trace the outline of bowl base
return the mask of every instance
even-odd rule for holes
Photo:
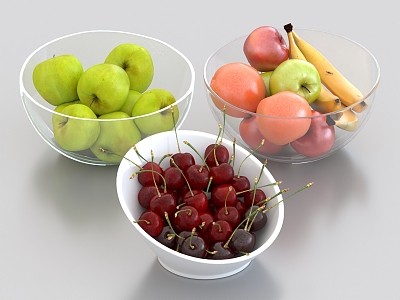
[[[173,268],[172,268],[166,264],[159,258],[158,259],[158,260],[162,267],[163,267],[168,271],[176,275],[187,278],[192,279],[204,279],[202,280],[218,279],[231,276],[236,274],[240,272],[246,268],[250,265],[251,261],[250,261],[244,265],[240,266],[240,267],[235,269],[228,272],[223,272],[218,274],[210,275],[190,274],[182,272]]]

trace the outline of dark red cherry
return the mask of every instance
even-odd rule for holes
[[[223,246],[226,244],[223,242],[217,242],[211,245],[207,255],[207,258],[210,259],[218,260],[223,259],[229,259],[234,257],[235,256],[234,252],[229,246],[227,247]]]
[[[256,212],[257,206],[252,208],[251,207],[247,209],[244,216],[246,217],[249,216],[250,213],[251,215],[249,219],[249,224],[251,224],[250,231],[257,231],[263,228],[264,228],[267,223],[267,215],[261,211]]]
[[[251,186],[249,179],[246,176],[240,175],[239,176],[235,175],[230,183],[235,189],[238,194],[236,195],[239,197],[244,197],[244,191],[250,190]]]
[[[229,223],[229,222],[222,220],[218,220],[214,222],[213,221],[212,226],[209,234],[209,238],[212,243],[218,242],[227,242],[229,238],[232,233],[233,232],[232,227]]]
[[[157,236],[154,238],[162,244],[169,248],[173,248],[176,242],[177,237],[169,226],[170,225],[165,225],[167,226],[163,226],[161,233]]]
[[[138,223],[141,228],[151,236],[154,237],[158,236],[161,232],[163,226],[161,217],[156,213],[152,211],[148,210],[147,210],[141,214],[138,220],[135,221],[135,223]]]
[[[207,146],[204,152],[205,161],[206,163],[210,168],[218,164],[225,163],[229,162],[230,156],[230,154],[228,150],[224,145],[220,144],[209,144],[211,145]]]
[[[180,229],[187,231],[191,231],[191,230],[199,225],[201,221],[198,212],[194,207],[186,205],[181,207],[175,212],[175,222]]]
[[[181,247],[183,243],[186,238],[191,236],[192,234],[194,235],[198,235],[197,231],[196,230],[193,234],[192,231],[192,230],[190,231],[179,231],[178,235],[175,241],[175,245],[176,251],[181,252]]]
[[[161,176],[159,174],[163,175],[164,171],[163,170],[157,163],[153,162],[148,162],[141,168],[144,170],[148,170],[146,171],[140,171],[137,176],[138,178],[139,183],[143,186],[155,184],[157,185],[161,185],[163,184],[163,180]],[[154,174],[154,178],[153,180],[153,176]]]
[[[199,215],[201,221],[199,227],[197,231],[199,235],[203,237],[203,239],[206,235],[208,240],[208,235],[211,229],[212,224],[214,221],[215,220],[212,214],[208,212],[200,212]]]
[[[199,213],[202,212],[206,211],[208,208],[208,199],[207,195],[204,191],[200,190],[193,190],[188,192],[182,196],[181,201],[182,205],[184,202],[185,204],[196,208]]]
[[[247,209],[248,208],[244,202],[239,200],[236,205],[236,209],[237,209],[241,217],[242,220],[244,217],[244,215]]]
[[[180,170],[175,167],[169,167],[164,170],[164,172],[165,184],[167,189],[172,190],[178,190],[183,187],[186,183],[186,182]]]
[[[153,184],[146,186],[142,186],[138,193],[138,201],[141,206],[147,209],[149,206],[150,200],[159,193],[163,192],[163,189],[160,187]]]
[[[234,168],[228,163],[219,163],[221,164],[211,167],[210,171],[210,175],[213,179],[212,180],[213,185],[216,185],[227,184],[231,182],[234,176]]]
[[[265,200],[267,198],[263,190],[261,189],[256,189],[255,194],[253,189],[248,192],[246,192],[243,199],[245,204],[249,207],[253,206],[251,205],[256,205],[261,201]]]
[[[203,238],[197,235],[186,237],[182,244],[181,249],[181,253],[192,256],[193,257],[201,258],[205,258],[207,254],[207,247],[206,243]]]
[[[171,161],[170,162],[170,166],[174,166],[174,164],[175,163],[178,168],[183,171],[184,171],[190,166],[195,164],[195,160],[192,154],[187,152],[185,153],[176,153],[171,156],[172,160],[173,158],[174,163]]]
[[[245,253],[249,253],[253,250],[256,243],[256,238],[255,234],[244,229],[240,228],[235,231],[229,243],[229,247],[230,247],[236,252]]]
[[[176,205],[177,205],[175,197],[170,193],[161,193],[159,197],[159,195],[154,196],[150,201],[150,209],[156,213],[162,218],[166,217],[165,216],[165,212],[167,212],[169,216],[173,216],[176,211]]]
[[[224,220],[228,222],[231,226],[232,228],[236,228],[239,224],[241,221],[241,216],[239,212],[236,208],[237,207],[228,206],[226,207],[222,207],[218,209],[215,215],[215,219],[218,220]]]
[[[196,164],[187,168],[184,174],[186,178],[191,189],[196,190],[205,190],[209,184],[210,176],[209,172],[206,167]]]
[[[232,185],[228,184],[223,184],[215,187],[211,192],[211,200],[215,207],[219,208],[225,206],[236,206],[238,199],[236,195],[236,192]]]

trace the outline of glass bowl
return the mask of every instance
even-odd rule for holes
[[[158,162],[164,154],[173,154],[179,152],[192,154],[198,164],[203,164],[203,159],[196,153],[204,153],[205,148],[210,144],[214,144],[218,137],[212,134],[190,130],[177,130],[177,138],[172,131],[164,132],[145,138],[137,144],[138,153],[132,149],[127,152],[126,157],[120,164],[117,172],[116,187],[121,206],[127,218],[150,249],[155,253],[160,264],[170,272],[183,277],[197,279],[215,279],[233,275],[243,270],[255,259],[267,250],[277,238],[283,224],[284,216],[284,202],[279,202],[283,199],[280,194],[267,203],[267,207],[275,206],[266,213],[268,218],[265,227],[255,232],[257,236],[254,250],[247,255],[226,259],[216,260],[199,258],[183,254],[162,244],[145,232],[139,224],[135,222],[145,209],[139,204],[138,195],[141,185],[136,177],[131,178],[132,174],[140,170],[132,162],[141,166],[146,162],[140,156],[150,161],[151,157],[151,150],[154,154],[154,161]],[[262,189],[268,198],[280,192],[279,185],[265,185],[276,182],[266,166],[261,174],[262,163],[242,147],[236,145],[234,167],[236,176],[239,167],[244,158],[250,156],[242,163],[240,174],[246,176],[251,180],[255,176],[259,178],[258,187]],[[229,152],[233,153],[233,143],[227,139],[222,139],[222,145],[226,146]],[[164,159],[161,165],[164,169],[169,166],[169,159]],[[188,146],[185,141],[189,142],[193,147]]]
[[[34,128],[47,144],[66,157],[82,163],[103,166],[119,164],[122,155],[126,153],[137,141],[152,133],[140,132],[140,137],[135,133],[127,134],[128,130],[118,130],[125,133],[116,134],[111,133],[108,137],[101,139],[105,140],[104,149],[109,151],[95,155],[93,151],[83,143],[80,147],[66,147],[57,143],[54,133],[52,119],[56,117],[75,121],[75,126],[80,127],[84,126],[96,128],[107,128],[108,132],[119,131],[115,128],[130,128],[138,122],[158,124],[153,118],[158,115],[167,113],[172,107],[178,109],[179,113],[171,117],[178,128],[182,125],[189,111],[193,96],[195,73],[191,62],[179,51],[161,40],[134,33],[115,31],[98,30],[81,32],[61,37],[47,43],[38,48],[27,58],[22,67],[19,77],[21,98],[26,112]],[[126,43],[136,44],[147,49],[151,56],[154,68],[154,75],[150,85],[146,90],[161,89],[169,91],[176,100],[173,104],[137,117],[132,117],[121,119],[113,117],[109,119],[71,117],[54,110],[55,106],[50,104],[42,98],[34,86],[32,76],[35,66],[41,62],[56,55],[71,54],[77,57],[80,61],[84,70],[97,64],[103,63],[110,51],[117,46]],[[155,130],[164,131],[165,129],[160,126]]]
[[[317,49],[351,82],[361,91],[364,96],[360,101],[350,106],[344,106],[340,109],[333,112],[325,113],[320,116],[290,118],[291,120],[308,118],[309,119],[324,118],[334,129],[334,142],[331,147],[318,153],[310,153],[306,151],[304,156],[292,148],[290,143],[279,147],[272,145],[265,139],[262,152],[258,149],[254,154],[259,158],[284,163],[306,163],[319,160],[331,155],[345,146],[362,130],[372,111],[380,78],[380,68],[374,56],[365,48],[352,40],[338,35],[315,30],[303,29],[295,29],[297,34]],[[225,123],[225,132],[227,136],[249,151],[256,149],[264,136],[258,138],[256,142],[249,140],[249,131],[244,129],[240,132],[241,128],[258,128],[253,125],[241,126],[241,122],[249,122],[257,117],[263,120],[284,119],[277,117],[264,115],[244,110],[232,105],[217,95],[209,85],[214,74],[222,65],[234,62],[240,62],[249,64],[243,51],[243,45],[248,35],[235,39],[225,44],[210,55],[204,66],[203,75],[207,100],[210,109],[216,121],[221,124]],[[369,105],[360,113],[354,112],[353,108],[363,101]],[[223,109],[217,107],[214,101],[219,102],[219,107],[225,107],[239,117],[231,116],[223,112]],[[355,121],[351,122],[351,126],[347,126],[348,123],[343,121],[346,115],[356,116]],[[287,34],[283,29],[278,29],[288,45]],[[310,142],[313,149],[320,147]]]

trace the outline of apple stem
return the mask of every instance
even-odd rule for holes
[[[148,160],[143,157],[139,152],[136,146],[137,145],[133,145],[133,149],[138,156],[143,160],[146,162],[148,162]]]
[[[105,149],[103,148],[99,148],[99,151],[106,153],[115,155],[127,160],[140,169],[142,169],[141,165],[140,167],[139,165],[128,158],[126,157],[113,152]]]
[[[285,200],[286,200],[292,196],[302,191],[307,188],[311,187],[314,183],[315,182],[310,182],[293,193],[285,198],[279,201],[270,207],[264,210],[263,213],[265,213],[267,212],[278,205]]]
[[[181,153],[181,150],[178,137],[176,126],[175,113],[174,107],[172,105],[171,107],[171,115],[173,120],[174,128],[175,135],[177,144],[178,152]]]

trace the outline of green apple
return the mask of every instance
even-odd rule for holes
[[[105,63],[109,63],[117,65],[124,69],[127,73],[129,77],[130,81],[130,89],[138,91],[142,93],[149,87],[153,79],[154,74],[154,70],[153,61],[151,55],[147,49],[137,44],[125,43],[117,46],[109,53],[105,60]]]
[[[130,116],[132,115],[132,111],[135,104],[139,98],[139,97],[143,94],[139,92],[134,90],[129,90],[129,93],[127,98],[124,104],[120,109],[119,111],[122,111],[126,113]]]
[[[141,132],[145,135],[151,135],[160,132],[172,130],[175,126],[174,121],[177,122],[179,115],[179,111],[177,106],[173,105],[176,101],[175,97],[169,91],[162,89],[152,89],[143,93],[134,106],[132,112],[132,117],[144,116],[143,117],[135,119],[135,122]],[[156,112],[162,109],[166,109],[161,112]]]
[[[83,104],[78,103],[74,104],[68,105],[59,112],[68,116],[65,116],[54,114],[53,123],[53,129],[54,137],[58,144],[64,149],[70,151],[81,151],[90,148],[98,138],[100,131],[100,125],[94,112],[87,106]],[[77,119],[82,118],[84,119]]]
[[[263,72],[260,74],[264,82],[266,89],[266,97],[271,96],[270,85],[270,79],[273,72],[274,71],[266,71],[268,72]]]
[[[110,162],[119,162],[132,146],[141,140],[141,133],[129,115],[124,112],[119,111],[102,115],[98,117],[100,125],[100,133],[97,140],[90,148],[96,157],[103,161]],[[100,148],[106,150],[106,152],[101,151]],[[114,120],[119,119],[121,120]]]
[[[82,103],[90,107],[96,115],[100,115],[112,112],[117,111],[122,107],[128,97],[130,82],[127,73],[120,67],[113,64],[102,63],[91,66],[83,73],[78,83],[77,88],[78,95],[81,102]]]
[[[43,61],[36,65],[32,74],[33,83],[37,91],[46,101],[55,106],[57,106],[66,102],[70,102],[78,99],[77,88],[78,81],[83,73],[83,68],[81,63],[77,57],[69,54],[56,56]]]
[[[55,107],[54,112],[62,113],[60,112],[66,107],[72,104],[76,104],[81,102],[78,100],[74,100],[76,101],[73,101],[61,104]],[[53,128],[55,124],[58,120],[59,122],[59,115],[55,114],[53,114],[52,119]]]
[[[290,59],[281,63],[273,72],[271,76],[269,86],[270,84],[271,95],[275,94],[281,91],[292,91],[303,97],[310,103],[317,99],[321,91],[321,80],[318,72],[314,65],[309,62],[299,59]]]

